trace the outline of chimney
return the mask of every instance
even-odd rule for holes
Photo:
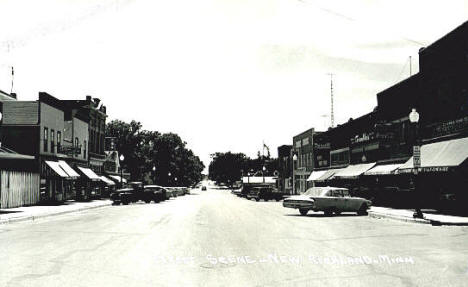
[[[17,94],[15,93],[11,93],[10,96],[15,99],[17,99]]]
[[[90,96],[86,96],[86,100],[87,102],[91,102],[92,101],[92,97]]]

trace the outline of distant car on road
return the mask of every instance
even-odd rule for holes
[[[207,189],[207,188],[204,184],[201,188],[202,191],[206,191]]]
[[[360,215],[366,215],[368,210],[371,205],[371,201],[363,198],[355,197],[351,197],[347,188],[331,187],[313,187],[309,189],[301,195],[288,197],[283,202],[283,206],[287,208],[292,208],[299,209],[300,215],[306,215],[309,210],[318,211],[324,211],[325,215],[339,214],[342,212],[356,212]]]
[[[283,194],[278,192],[276,189],[271,186],[266,186],[264,187],[253,187],[247,195],[247,199],[254,199],[257,201],[263,199],[264,201],[273,200],[279,201],[283,199]]]

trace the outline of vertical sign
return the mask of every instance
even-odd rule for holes
[[[413,146],[413,166],[416,170],[417,169],[421,167],[421,157],[420,146]]]

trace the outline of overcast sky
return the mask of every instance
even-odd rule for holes
[[[167,1],[143,0],[0,0],[0,89],[9,93],[11,86],[11,65],[15,70],[14,90],[21,100],[36,100],[41,90],[61,99],[84,99],[87,94],[100,98],[107,107],[109,119],[139,120],[145,129],[178,133],[208,166],[210,153],[221,151],[243,152],[252,157],[262,148],[262,141],[269,145],[274,156],[278,145],[291,144],[293,136],[309,128],[324,130],[330,125],[330,73],[334,73],[335,123],[341,123],[369,112],[376,106],[376,94],[408,76],[410,72],[409,57],[412,56],[412,72],[418,72],[418,49],[432,43],[468,19],[468,1],[395,0],[389,1],[355,0],[332,1],[308,0],[192,0]]]

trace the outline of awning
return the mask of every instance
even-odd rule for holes
[[[272,177],[264,176],[266,177],[258,176],[252,176],[248,177],[243,177],[242,180],[243,183],[267,183],[269,184],[276,183],[276,177]]]
[[[327,180],[333,176],[333,175],[342,170],[343,169],[328,169],[330,170],[326,170],[326,172],[321,176],[314,181],[323,181]]]
[[[351,165],[347,167],[336,173],[333,177],[334,178],[354,178],[359,176],[370,169],[376,164],[374,163],[365,163],[367,164],[363,164]]]
[[[108,185],[112,186],[116,184],[111,180],[104,176],[100,176],[100,179]]]
[[[456,167],[462,164],[468,157],[468,138],[463,138],[457,139],[428,144],[421,146],[420,156],[421,166],[419,170],[423,172],[427,172],[446,171],[450,168]],[[405,173],[413,171],[413,157],[412,157],[396,171],[399,173]]]
[[[80,175],[73,169],[64,161],[63,160],[59,160],[58,163],[61,168],[71,177],[80,177]]]
[[[313,171],[307,180],[308,181],[315,181],[327,172],[329,170],[321,170],[319,171]]]
[[[55,173],[61,177],[66,178],[70,177],[69,176],[60,166],[58,162],[52,161],[45,161],[45,162]]]
[[[92,170],[88,168],[79,167],[77,168],[90,179],[94,181],[99,181],[102,179],[97,175],[92,171]]]
[[[400,164],[387,164],[374,166],[374,167],[364,173],[364,175],[388,175],[395,174],[397,169],[402,166],[401,162]]]
[[[121,177],[116,175],[108,175],[115,180],[120,183],[120,182],[127,183],[127,180],[124,178],[121,179]]]

